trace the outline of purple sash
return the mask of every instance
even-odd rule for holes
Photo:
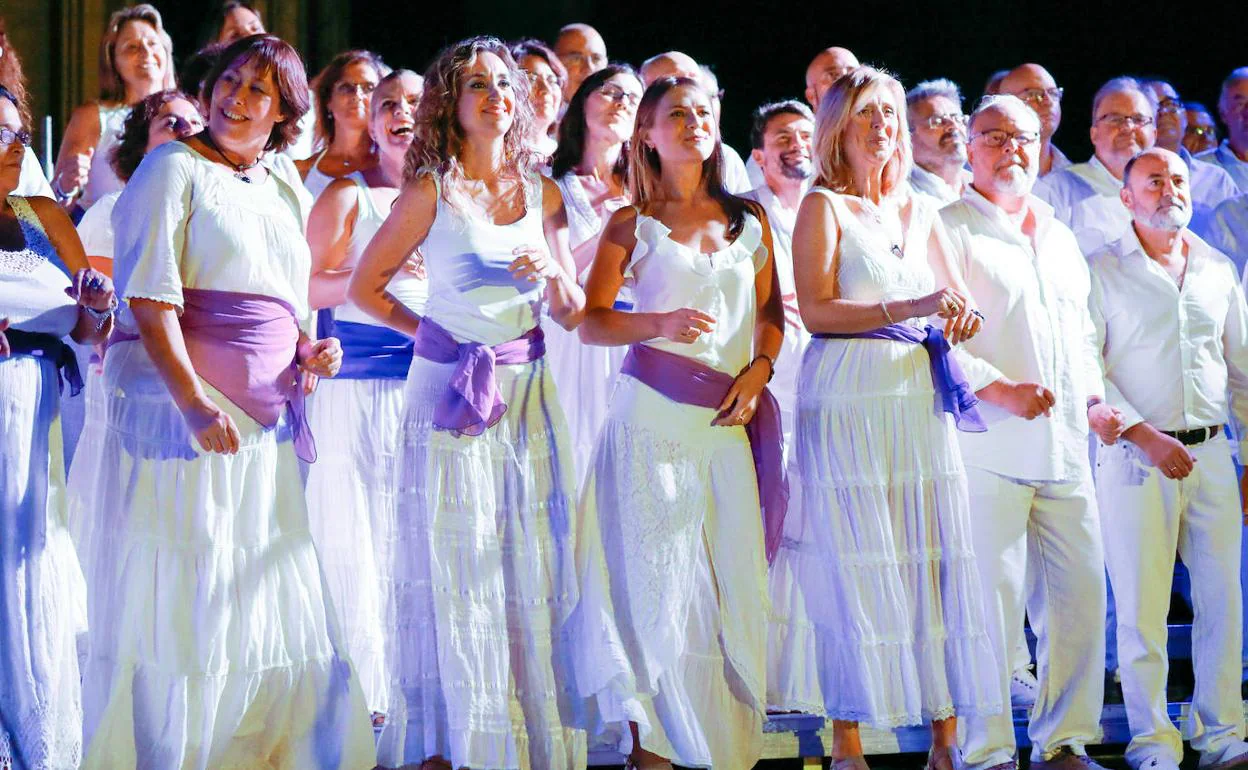
[[[435,429],[451,431],[457,437],[462,435],[477,436],[496,424],[507,410],[507,405],[498,389],[495,374],[496,365],[526,364],[537,360],[545,355],[544,334],[540,327],[535,327],[516,339],[492,346],[477,342],[457,343],[450,333],[431,319],[424,318],[420,321],[414,341],[414,354],[436,363],[457,363],[446,393],[435,406],[433,421]]]
[[[310,463],[316,460],[315,444],[306,419],[303,390],[295,358],[300,330],[293,308],[282,300],[257,294],[207,290],[184,289],[184,307],[180,322],[187,350],[195,372],[266,429],[275,428],[282,413],[286,412],[298,458]]]
[[[757,476],[763,522],[765,553],[769,563],[774,559],[782,540],[784,520],[789,500],[789,486],[783,462],[783,444],[781,418],[777,401],[768,389],[764,389],[755,415],[745,427]],[[694,406],[713,409],[718,407],[736,379],[732,376],[716,370],[694,359],[641,344],[632,344],[620,372],[630,375],[673,401]]]
[[[872,339],[905,342],[922,345],[928,352],[932,381],[940,409],[952,415],[956,428],[963,432],[987,432],[987,427],[977,409],[978,400],[968,383],[955,358],[951,355],[952,350],[941,329],[928,325],[921,330],[914,326],[903,324],[891,324],[877,329],[851,334],[818,333],[812,336],[821,339]]]

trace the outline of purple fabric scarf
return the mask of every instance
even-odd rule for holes
[[[784,520],[789,500],[789,486],[783,462],[783,438],[780,412],[777,401],[768,389],[764,389],[755,415],[745,427],[756,471],[763,522],[765,552],[769,563],[774,559],[782,540]],[[714,409],[718,407],[736,379],[689,357],[640,344],[632,344],[620,372],[630,375],[673,401],[698,407]]]
[[[493,346],[477,342],[457,343],[450,333],[431,319],[424,318],[420,321],[414,341],[414,354],[436,363],[457,363],[446,393],[435,406],[433,421],[435,429],[451,431],[457,437],[462,435],[477,436],[496,424],[507,410],[507,405],[498,389],[495,373],[496,365],[526,364],[537,360],[545,355],[544,333],[538,326],[515,339]]]
[[[987,432],[987,427],[977,409],[978,400],[952,354],[952,350],[941,329],[928,325],[921,330],[914,326],[903,324],[893,324],[854,334],[819,333],[812,336],[819,339],[865,339],[888,340],[922,345],[928,353],[932,380],[938,404],[941,410],[952,415],[956,428],[963,432]]]
[[[296,453],[305,462],[314,462],[316,458],[315,444],[306,419],[304,396],[295,357],[300,331],[293,307],[278,299],[256,294],[208,290],[184,289],[184,311],[180,322],[187,350],[195,372],[268,430],[275,427],[284,409],[293,437]]]

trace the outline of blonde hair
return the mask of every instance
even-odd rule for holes
[[[176,88],[173,60],[173,45],[170,37],[164,28],[160,12],[151,5],[145,3],[117,10],[110,17],[100,45],[99,68],[100,100],[105,101],[125,101],[126,85],[116,67],[115,47],[126,24],[136,21],[147,23],[157,32],[166,54],[163,88],[167,90]]]
[[[838,79],[824,95],[817,112],[814,148],[815,158],[816,184],[842,194],[858,194],[853,187],[852,174],[845,148],[845,134],[854,114],[854,109],[862,97],[878,89],[883,89],[892,95],[897,115],[897,132],[893,154],[885,163],[882,194],[887,196],[904,188],[912,166],[912,162],[905,93],[899,81],[886,72],[869,66],[862,66]]]

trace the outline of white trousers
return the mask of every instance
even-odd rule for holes
[[[979,564],[990,636],[1001,665],[999,673],[1003,702],[1008,703],[1011,652],[1025,611],[1036,634],[1039,692],[1028,730],[1032,746],[1032,761],[1051,757],[1065,745],[1080,751],[1098,735],[1103,698],[1103,679],[1105,589],[1101,534],[1091,474],[1078,481],[1063,483],[1022,481],[967,467],[975,552]],[[965,768],[979,770],[1012,760],[1017,752],[1012,716],[1008,707],[1001,714],[985,717],[970,715],[960,720],[964,727],[962,751]]]
[[[1197,459],[1193,472],[1183,480],[1166,479],[1133,443],[1122,441],[1111,447],[1099,447],[1096,475],[1108,570],[1117,605],[1117,649],[1122,688],[1132,738],[1125,757],[1135,768],[1154,755],[1182,761],[1182,737],[1167,715],[1167,622],[1176,550],[1190,572],[1193,604],[1192,653],[1195,678],[1190,736],[1193,749],[1216,756],[1230,743],[1244,737],[1243,707],[1240,701],[1241,634],[1242,618],[1240,571],[1242,529],[1238,485],[1228,443],[1222,435],[1189,449]]]

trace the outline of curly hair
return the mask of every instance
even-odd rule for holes
[[[315,119],[314,138],[318,149],[331,145],[335,135],[334,119],[329,106],[335,88],[341,80],[347,67],[354,63],[361,62],[368,64],[374,69],[379,80],[390,73],[391,69],[378,54],[368,50],[352,49],[337,54],[312,80],[312,86],[315,96]]]
[[[255,60],[261,72],[272,75],[278,91],[281,113],[285,120],[274,125],[265,149],[280,152],[296,140],[300,135],[299,119],[308,111],[308,86],[303,62],[293,47],[276,36],[265,34],[259,34],[237,40],[223,50],[204,80],[200,99],[210,104],[217,80],[231,67]]]
[[[404,181],[410,182],[422,174],[430,173],[445,177],[452,183],[464,175],[459,159],[466,138],[457,116],[458,103],[463,89],[464,70],[481,54],[492,53],[504,63],[513,85],[514,110],[513,121],[503,140],[505,156],[504,175],[522,181],[528,172],[542,163],[543,159],[529,141],[535,121],[526,78],[504,43],[495,36],[478,36],[458,42],[442,50],[425,74],[425,89],[415,117],[414,138],[405,162]],[[446,193],[453,184],[442,185],[443,197],[451,202]]]
[[[0,84],[7,88],[15,100],[15,105],[18,109],[21,122],[24,128],[29,129],[31,125],[32,117],[29,109],[25,75],[19,58],[9,39],[4,19],[0,16]]]
[[[150,135],[150,124],[159,114],[164,105],[179,99],[195,104],[188,95],[176,89],[166,89],[150,95],[139,102],[132,108],[125,121],[120,136],[120,141],[114,146],[108,159],[110,166],[122,181],[128,181],[145,155]]]
[[[588,132],[586,124],[585,105],[588,98],[612,78],[618,75],[626,75],[641,80],[629,64],[613,63],[600,70],[587,76],[569,100],[564,116],[559,124],[557,148],[551,159],[552,177],[558,179],[578,165],[582,160]],[[626,140],[612,172],[627,185],[627,172],[629,144]]]
[[[121,101],[125,99],[126,86],[116,66],[116,45],[125,26],[131,22],[142,22],[151,26],[159,36],[166,53],[164,87],[168,89],[177,87],[174,69],[172,39],[164,28],[160,12],[151,4],[143,3],[115,11],[110,17],[100,45],[98,66],[99,70],[100,98],[104,101]]]
[[[710,97],[703,82],[685,77],[670,76],[657,79],[646,89],[638,107],[634,133],[629,147],[628,184],[629,197],[638,208],[657,199],[662,174],[660,157],[656,149],[647,147],[644,141],[645,135],[654,125],[659,103],[667,93],[677,88],[692,87],[707,96],[709,107]],[[716,126],[714,151],[703,163],[701,182],[708,195],[720,204],[729,218],[729,238],[735,238],[742,232],[745,222],[745,214],[750,209],[745,200],[728,192],[723,181],[724,155],[719,130]]]
[[[868,66],[862,66],[840,77],[825,94],[818,108],[813,151],[817,184],[838,193],[855,194],[849,163],[845,147],[845,134],[860,98],[882,89],[892,96],[897,113],[898,125],[894,151],[885,164],[882,189],[885,196],[905,189],[912,165],[911,144],[907,118],[905,93],[899,81],[887,72]]]

